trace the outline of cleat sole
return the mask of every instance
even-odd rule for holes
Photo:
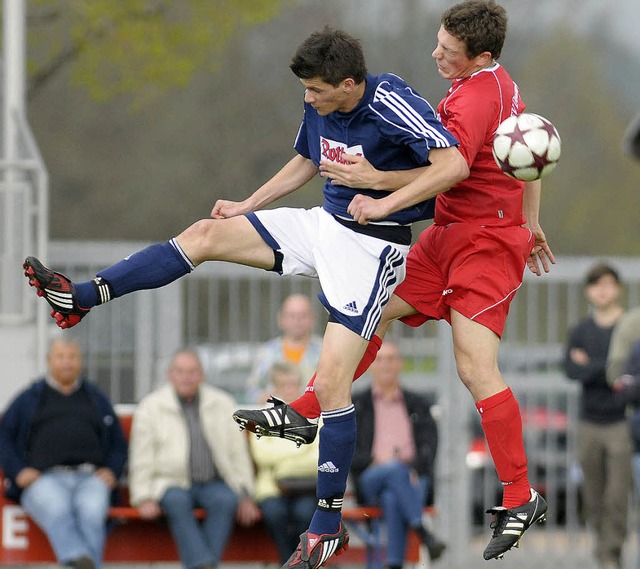
[[[279,434],[275,435],[268,429],[266,429],[252,421],[236,415],[233,415],[233,419],[239,424],[241,430],[245,429],[255,434],[259,438],[262,436],[275,436],[292,441],[299,447],[307,441],[303,438],[295,435],[285,434],[282,438]]]

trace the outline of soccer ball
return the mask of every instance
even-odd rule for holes
[[[500,124],[494,136],[493,147],[493,156],[500,169],[507,175],[518,180],[529,181],[537,180],[550,173],[556,166],[561,154],[561,142],[558,133],[553,124],[543,117],[532,113],[523,113],[516,116],[509,117]]]

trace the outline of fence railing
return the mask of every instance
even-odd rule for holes
[[[19,267],[27,254],[43,255],[46,249],[46,241],[48,229],[47,218],[47,198],[48,176],[30,129],[25,119],[15,113],[7,115],[13,122],[9,130],[2,124],[3,132],[12,132],[15,138],[10,145],[7,140],[2,141],[3,156],[7,157],[9,148],[12,156],[0,160],[0,325],[23,324],[33,319],[34,306],[25,288]]]

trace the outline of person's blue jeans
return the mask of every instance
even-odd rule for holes
[[[408,529],[422,526],[422,515],[428,483],[428,477],[415,478],[410,467],[399,461],[394,460],[383,464],[369,466],[360,476],[359,487],[366,504],[379,506],[382,510],[382,515],[387,531],[387,550],[386,561],[388,565],[403,565],[405,556]]]
[[[33,483],[24,490],[21,499],[22,507],[46,534],[59,562],[63,564],[83,556],[89,556],[97,566],[101,568],[106,534],[106,521],[110,504],[110,490],[94,473],[72,472],[45,472]]]
[[[299,536],[306,531],[315,512],[317,500],[313,494],[295,497],[288,497],[282,496],[267,498],[258,504],[264,518],[265,525],[278,550],[281,565],[285,563],[296,548],[299,542]]]
[[[194,569],[204,564],[218,565],[227,541],[233,529],[238,505],[238,497],[228,485],[219,479],[208,483],[197,483],[187,489],[172,487],[167,490],[160,501],[160,505],[166,515],[171,533],[176,543],[181,561],[187,569]],[[193,515],[193,508],[203,508],[206,512],[206,519],[201,524]]]

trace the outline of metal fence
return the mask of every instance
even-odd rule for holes
[[[256,346],[277,334],[276,311],[284,297],[294,291],[314,296],[320,291],[314,279],[280,277],[268,272],[222,263],[205,263],[189,276],[163,289],[139,292],[97,308],[82,323],[67,333],[75,335],[86,349],[88,376],[98,381],[115,402],[134,403],[164,380],[164,369],[174,350],[185,345],[196,346],[203,357],[209,381],[226,389],[242,401],[244,385]],[[514,302],[500,352],[501,369],[520,401],[532,484],[544,491],[551,509],[546,526],[530,530],[523,541],[523,551],[511,553],[500,566],[593,567],[590,540],[580,513],[580,472],[575,459],[575,433],[579,396],[577,386],[565,379],[559,368],[568,328],[586,314],[581,278],[596,258],[562,258],[550,274],[540,278],[528,275]],[[461,567],[477,564],[490,533],[483,510],[499,499],[500,488],[482,439],[475,408],[455,372],[449,326],[443,323],[429,323],[415,330],[396,322],[391,332],[406,357],[405,384],[413,388],[435,393],[441,437],[436,485],[438,516],[434,524],[451,546],[440,566]],[[101,268],[144,246],[140,243],[53,243],[49,247],[51,265],[77,279],[90,278]],[[640,303],[640,259],[607,259],[619,269],[625,282],[627,301],[630,307]],[[636,553],[635,536],[627,551],[629,568]],[[327,320],[319,313],[318,332]],[[367,386],[366,376],[355,387]]]
[[[33,304],[29,300],[20,272],[16,268],[20,266],[26,254],[43,253],[47,230],[46,212],[47,208],[47,174],[42,160],[28,125],[22,116],[14,113],[4,117],[5,121],[10,119],[10,125],[2,124],[4,130],[9,129],[13,136],[11,146],[3,140],[3,157],[0,161],[0,325],[26,323],[33,315]]]

